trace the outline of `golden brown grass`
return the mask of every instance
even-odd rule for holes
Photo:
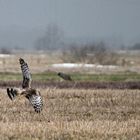
[[[96,139],[100,140],[117,139],[139,139],[140,137],[140,90],[101,90],[61,89],[44,89],[41,91],[43,96],[44,104],[44,108],[41,114],[35,113],[29,103],[23,98],[17,99],[13,102],[9,100],[8,96],[6,94],[6,90],[1,89],[0,102],[0,139],[9,139],[36,140],[41,139],[46,140],[50,139],[59,140],[73,140],[81,139],[85,140]]]

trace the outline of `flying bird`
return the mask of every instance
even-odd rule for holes
[[[40,91],[36,89],[31,88],[31,84],[32,78],[31,80],[31,75],[28,65],[24,60],[25,59],[20,58],[19,61],[21,68],[22,74],[23,76],[22,89],[16,88],[7,88],[7,94],[10,99],[13,100],[18,96],[23,96],[27,98],[33,107],[35,111],[35,112],[40,113],[42,111],[43,103],[43,102]]]
[[[56,74],[63,79],[68,81],[72,81],[72,79],[70,75],[60,72]]]

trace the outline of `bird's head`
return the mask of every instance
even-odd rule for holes
[[[24,63],[24,59],[20,58],[19,60],[20,64],[23,64]]]
[[[59,73],[56,75],[60,75],[60,71]]]
[[[59,71],[57,75],[60,76],[63,74],[60,72]]]

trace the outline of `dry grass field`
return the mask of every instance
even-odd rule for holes
[[[120,140],[140,140],[140,91],[139,74],[139,67],[128,67],[126,66],[121,69],[113,71],[108,70],[103,72],[103,74],[99,71],[99,75],[91,75],[95,73],[98,74],[98,71],[92,68],[90,69],[76,69],[72,70],[62,69],[51,69],[50,64],[62,62],[57,57],[45,55],[22,55],[13,55],[6,57],[1,57],[0,60],[0,113],[0,140],[65,140],[93,140]],[[22,81],[21,69],[18,63],[19,56],[27,59],[30,69],[33,74],[33,85],[31,86],[41,88],[41,92],[43,97],[44,103],[43,111],[39,114],[35,113],[32,107],[26,99],[22,98],[18,98],[12,102],[8,97],[6,93],[6,87],[20,86]],[[76,85],[72,82],[60,82],[60,80],[55,73],[49,73],[49,70],[56,71],[70,72],[75,79]],[[107,72],[117,73],[115,75],[106,75]],[[49,58],[55,58],[56,60]]]
[[[1,88],[0,101],[0,139],[5,140],[12,140],[16,139],[25,140],[40,140],[38,139],[47,140],[51,139],[56,140],[89,140],[94,139],[98,140],[121,139],[126,140],[131,139],[140,139],[140,90],[135,90],[97,89],[73,89],[71,88],[67,89],[63,89],[47,88],[40,90],[43,96],[44,104],[44,108],[41,114],[38,114],[33,111],[33,109],[26,99],[23,98],[17,99],[14,102],[10,101],[6,94],[6,90]]]

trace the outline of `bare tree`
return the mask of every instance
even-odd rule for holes
[[[58,49],[62,47],[63,47],[64,43],[63,36],[64,38],[63,33],[63,31],[55,24],[49,24],[46,31],[45,35],[37,40],[35,43],[35,48],[39,50],[41,49],[42,50],[51,50]]]
[[[5,54],[11,54],[11,49],[6,47],[2,47],[0,50],[0,53]]]
[[[75,62],[90,63],[109,64],[116,64],[118,59],[118,58],[117,54],[108,48],[107,47],[105,43],[104,42],[100,42],[100,43],[87,44],[78,46],[76,44],[72,44],[69,49],[63,51],[62,54],[62,60],[65,62],[73,62],[71,63]]]

